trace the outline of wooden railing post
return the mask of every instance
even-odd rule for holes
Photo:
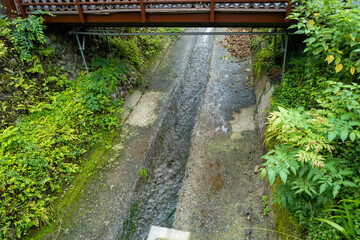
[[[292,8],[292,1],[290,0],[288,0],[287,8],[286,11],[285,22],[289,22],[289,18],[288,20],[287,18],[291,12]]]
[[[146,21],[146,15],[144,3],[144,0],[140,0],[141,14],[141,19],[144,24]]]
[[[25,11],[24,6],[22,4],[21,0],[17,0],[18,5],[20,9],[21,15],[24,19],[25,17],[26,19],[27,15]]]
[[[215,3],[214,1],[216,0],[210,0],[210,22],[215,22]]]
[[[81,24],[82,23],[85,23],[85,18],[83,12],[82,7],[80,3],[80,0],[76,0],[76,3],[80,19]]]

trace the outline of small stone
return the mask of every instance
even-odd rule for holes
[[[260,169],[260,165],[256,165],[254,169],[254,173],[257,174],[258,173]]]
[[[9,63],[13,66],[17,66],[18,64],[17,60],[15,58],[11,58],[9,61]]]

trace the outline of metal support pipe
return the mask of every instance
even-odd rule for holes
[[[98,30],[99,31],[95,31],[91,30],[92,31],[78,31],[80,32],[72,31],[68,33],[71,34],[85,35],[110,36],[141,36],[148,35],[152,36],[157,35],[169,36],[188,35],[240,35],[285,35],[285,33],[281,32],[183,32],[173,33],[169,32],[161,33],[123,33],[119,31],[114,31],[106,30],[102,32]]]
[[[88,69],[87,65],[83,51],[85,48],[85,36],[83,36],[83,46],[82,46],[78,35],[76,32],[75,36],[76,34],[76,37],[78,44],[81,55],[84,63],[85,69],[87,72],[89,68]]]
[[[283,60],[282,73],[281,80],[281,84],[282,86],[284,75],[285,70],[286,58],[287,53],[288,39],[288,33],[286,33],[285,38],[285,42],[284,53]]]
[[[273,52],[273,57],[275,60],[276,47],[277,39],[277,35],[274,35],[274,39]],[[275,28],[274,30],[275,34],[277,32],[277,28]]]

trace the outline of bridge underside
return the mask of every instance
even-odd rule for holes
[[[33,13],[38,10],[49,12],[55,16],[44,16],[46,23],[51,24],[87,27],[97,26],[112,27],[123,27],[127,26],[148,27],[154,26],[175,27],[181,26],[186,27],[284,27],[290,25],[286,18],[294,7],[289,0],[3,0],[10,16],[14,11],[23,17]]]

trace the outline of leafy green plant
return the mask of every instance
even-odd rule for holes
[[[145,168],[141,169],[139,171],[139,176],[144,180],[146,180],[148,176],[148,170]]]
[[[326,0],[316,1],[299,1],[299,7],[288,17],[299,22],[291,27],[298,28],[297,33],[305,34],[309,37],[305,40],[307,47],[304,52],[310,52],[319,59],[326,61],[329,65],[332,64],[336,73],[340,72],[344,69],[354,75],[356,71],[360,73],[360,39],[359,35],[360,29],[360,9],[358,5],[349,1]]]
[[[335,213],[327,219],[316,219],[326,223],[342,233],[346,239],[360,239],[360,209],[359,210],[360,201],[352,200],[348,199],[344,199],[339,201],[339,205],[335,205],[330,209],[325,211]],[[328,219],[335,219],[333,221]],[[356,222],[353,220],[356,219]]]
[[[357,95],[358,89],[357,84],[347,85],[328,81],[329,87],[324,93],[324,98],[319,101],[323,109],[307,111],[301,108],[297,109],[286,109],[280,106],[278,111],[271,112],[269,116],[269,125],[266,131],[266,142],[275,147],[262,157],[267,160],[264,165],[268,167],[262,170],[261,177],[268,175],[270,184],[274,183],[278,175],[283,182],[278,189],[275,200],[294,211],[301,211],[304,215],[306,208],[312,215],[338,195],[342,187],[358,187],[350,178],[355,172],[346,165],[346,161],[332,156],[337,144],[333,141],[336,137],[343,141],[349,140],[354,142],[360,135],[357,129],[360,124],[357,108],[360,103]],[[316,202],[315,206],[307,204],[310,200]]]
[[[21,60],[28,60],[31,56],[31,51],[35,48],[37,43],[44,44],[46,41],[44,33],[45,27],[43,24],[44,19],[40,16],[34,15],[29,15],[28,17],[23,19],[21,18],[16,18],[13,22],[15,28],[11,32],[11,37],[14,44],[17,50],[20,54]],[[35,12],[35,14],[39,13],[39,12]]]
[[[262,196],[263,204],[264,211],[264,215],[269,215],[270,210],[268,204],[268,197],[269,196],[266,195]]]

